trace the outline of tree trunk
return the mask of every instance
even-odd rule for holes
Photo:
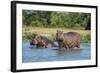
[[[87,22],[87,27],[86,25],[85,30],[91,30],[91,16],[90,16]]]

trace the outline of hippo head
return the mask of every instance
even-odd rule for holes
[[[35,39],[33,39],[30,43],[30,45],[36,45],[37,44],[37,40]]]
[[[63,41],[64,35],[63,31],[57,30],[56,36],[56,40],[59,41]]]
[[[38,42],[37,38],[38,40],[38,35],[34,35],[32,38],[31,43],[30,41],[30,45],[36,45]]]

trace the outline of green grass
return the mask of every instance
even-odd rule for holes
[[[90,42],[91,39],[90,36],[91,38],[90,31],[88,30],[79,29],[75,28],[76,29],[62,28],[63,29],[59,28],[47,28],[33,27],[29,27],[31,26],[25,27],[24,25],[23,30],[23,39],[25,40],[26,39],[31,40],[32,36],[35,34],[37,34],[48,37],[50,40],[54,41],[55,39],[55,35],[57,30],[59,30],[59,29],[64,31],[65,32],[69,32],[71,31],[74,32],[72,31],[80,33],[82,37],[82,42]]]

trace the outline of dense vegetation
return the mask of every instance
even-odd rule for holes
[[[87,24],[89,29],[90,29],[90,23],[91,25],[90,21],[91,15],[88,13],[80,13],[76,12],[78,13],[72,12],[58,12],[54,11],[56,12],[50,11],[39,11],[27,10],[23,10],[23,25],[29,26],[44,27],[50,27],[48,28],[53,27],[57,27],[70,28],[74,28],[72,27],[76,28],[74,27],[78,28],[76,27],[85,28],[83,29],[87,28]]]
[[[22,15],[23,13],[22,17],[23,16],[22,18],[23,22],[23,39],[25,40],[29,39],[27,40],[31,40],[33,35],[36,34],[38,34],[48,37],[50,40],[55,41],[56,32],[59,28],[63,30],[64,32],[75,31],[81,34],[82,38],[82,42],[90,42],[91,38],[90,29],[91,31],[91,15],[88,13],[80,13],[76,12],[78,13],[72,12],[61,12],[45,11],[39,11],[27,10],[23,10]],[[86,30],[87,29],[89,30]]]

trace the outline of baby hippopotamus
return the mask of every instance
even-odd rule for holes
[[[67,49],[78,47],[76,48],[80,48],[81,38],[80,34],[76,32],[70,32],[64,33],[63,31],[59,31],[59,29],[56,34],[56,39],[58,43],[59,47],[59,48],[63,48],[63,47]]]
[[[50,40],[46,37],[44,36],[36,35],[32,38],[32,42],[31,40],[30,45],[36,45],[37,47],[41,47],[46,48],[55,47],[56,45]]]

